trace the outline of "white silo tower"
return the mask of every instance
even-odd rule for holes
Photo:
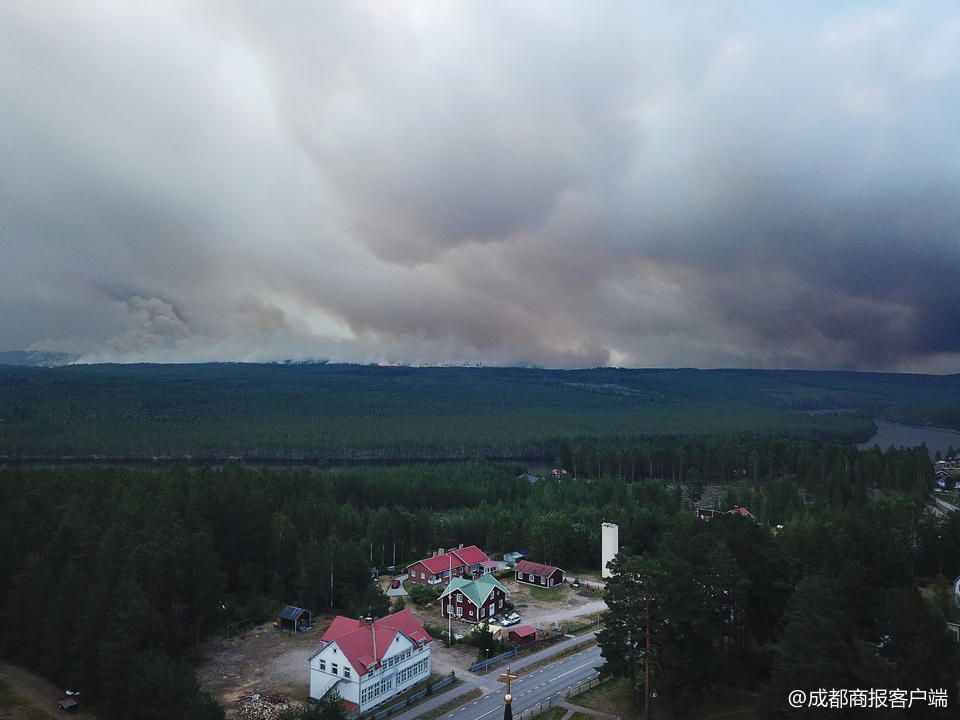
[[[602,563],[601,574],[603,578],[611,577],[611,573],[607,566],[608,563],[613,560],[619,551],[618,540],[619,527],[616,524],[604,522],[602,526],[601,547],[602,545],[601,561]]]

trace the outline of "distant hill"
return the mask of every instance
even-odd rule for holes
[[[76,360],[79,356],[66,353],[41,351],[20,350],[16,351],[0,351],[0,365],[39,367],[54,367],[67,365]]]
[[[560,441],[597,437],[612,442],[655,435],[756,433],[829,436],[847,441],[867,440],[873,430],[872,417],[911,418],[950,417],[948,410],[960,408],[960,377],[840,372],[727,370],[635,370],[606,368],[564,371],[527,368],[391,367],[332,364],[71,365],[63,367],[0,367],[0,455],[58,457],[96,454],[129,457],[177,456],[344,459],[419,459],[469,457],[531,458],[554,457]]]

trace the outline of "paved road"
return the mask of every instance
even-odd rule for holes
[[[410,709],[391,718],[391,720],[414,720],[458,697],[479,688],[485,695],[463,709],[477,708],[481,702],[490,702],[491,697],[496,698],[496,702],[502,702],[504,686],[496,680],[500,673],[504,672],[507,665],[503,665],[484,675],[479,675],[458,671],[458,677],[463,681],[457,687],[425,701]],[[522,658],[511,664],[513,670],[518,671],[550,658],[585,642],[591,638],[593,634],[586,634],[554,644],[545,649]],[[571,658],[586,657],[582,652],[551,664],[546,665],[517,682],[518,690],[525,689],[521,683],[526,683],[528,677],[555,677],[581,663],[570,662]],[[563,688],[592,676],[592,674],[582,675],[585,669],[581,668],[576,672],[559,678],[561,682],[571,677],[578,677]],[[541,692],[533,702],[521,706],[525,708],[548,697]],[[593,651],[599,660],[595,665],[602,663],[597,645],[587,649]],[[467,720],[478,716],[465,714],[458,716],[453,711],[458,720]],[[514,705],[516,710],[519,699]],[[450,717],[449,712],[444,718]]]
[[[598,646],[594,646],[525,675],[513,683],[513,710],[516,715],[533,706],[561,694],[566,689],[597,676],[597,670],[604,662]],[[497,689],[443,717],[453,720],[496,720],[502,712],[504,686]]]

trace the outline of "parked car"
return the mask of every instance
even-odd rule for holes
[[[511,614],[502,619],[502,620],[499,624],[506,627],[512,626],[518,624],[521,620],[520,616],[515,613],[511,613]]]
[[[402,584],[400,580],[394,579],[391,583],[391,587],[392,589],[396,589],[400,588]]]

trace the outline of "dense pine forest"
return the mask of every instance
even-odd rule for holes
[[[891,603],[912,617],[933,618],[937,608],[920,602],[915,588],[921,579],[960,573],[960,520],[937,526],[921,512],[933,473],[925,451],[862,451],[813,439],[747,436],[659,439],[636,446],[584,440],[562,446],[557,460],[577,469],[576,476],[530,482],[518,467],[484,462],[327,470],[170,467],[160,470],[117,468],[2,469],[0,477],[0,586],[8,589],[0,623],[3,654],[65,686],[78,685],[103,718],[218,718],[222,710],[198,689],[191,670],[201,640],[245,622],[269,618],[282,603],[295,602],[318,611],[385,613],[386,600],[370,580],[370,566],[413,561],[439,546],[476,542],[491,553],[526,548],[536,557],[576,571],[600,556],[600,522],[618,522],[624,562],[658,578],[658,608],[670,608],[674,636],[658,635],[661,686],[667,696],[690,697],[690,682],[702,690],[731,683],[752,693],[779,686],[787,676],[778,652],[799,632],[793,614],[805,612],[799,598],[817,592],[816,602],[834,602],[845,651],[906,619],[880,612]],[[718,503],[748,503],[759,521],[698,523],[688,505],[707,483],[720,483],[724,496]],[[929,620],[896,652],[930,646],[944,668],[953,666],[952,646],[932,644],[943,621]],[[703,600],[705,573],[718,573],[739,599],[734,612]],[[636,667],[609,650],[612,671],[632,674]],[[611,596],[611,625],[622,621],[615,585]],[[926,660],[911,656],[917,674],[927,672]]]
[[[212,364],[206,365],[79,365],[51,368],[0,366],[0,456],[58,458],[70,456],[227,458],[233,456],[288,460],[477,458],[530,459],[554,457],[558,441],[580,437],[603,438],[754,432],[866,440],[872,433],[872,418],[880,415],[951,424],[957,419],[941,408],[960,405],[960,377],[830,372],[727,370],[630,370],[611,368],[566,371],[516,368],[424,368],[345,365]]]

